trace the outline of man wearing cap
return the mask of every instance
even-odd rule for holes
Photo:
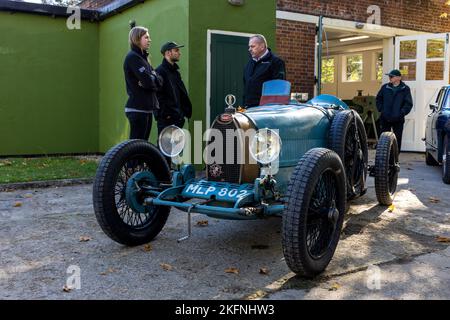
[[[410,88],[402,81],[401,72],[396,69],[385,75],[389,75],[390,82],[383,85],[377,95],[376,100],[377,109],[381,113],[380,122],[381,132],[391,131],[392,129],[396,136],[398,144],[399,151],[401,150],[402,134],[405,120],[405,116],[409,114],[413,106],[413,102]]]
[[[192,112],[192,106],[185,86],[181,78],[179,71],[179,67],[176,62],[178,62],[181,55],[180,48],[185,47],[174,42],[167,42],[161,46],[161,52],[164,57],[162,63],[155,71],[163,78],[164,82],[162,89],[157,93],[160,109],[154,114],[157,122],[158,136],[164,128],[171,125],[175,125],[181,128],[184,126],[185,118],[191,118]]]

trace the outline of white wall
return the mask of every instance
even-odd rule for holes
[[[323,84],[322,89],[322,93],[335,95],[342,99],[351,99],[356,96],[358,90],[363,90],[363,95],[376,95],[380,87],[382,82],[376,80],[376,53],[383,52],[383,45],[382,41],[378,41],[375,43],[367,43],[344,47],[329,48],[329,57],[334,57],[335,61],[335,82],[332,84]],[[361,82],[349,82],[345,81],[346,72],[345,67],[346,55],[363,54],[363,77]],[[384,56],[384,60],[386,60],[386,56]],[[324,53],[324,58],[326,57]]]

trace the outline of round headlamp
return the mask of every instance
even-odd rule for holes
[[[251,140],[250,145],[250,153],[253,158],[258,162],[264,165],[270,164],[271,163],[278,159],[281,149],[281,139],[277,132],[273,130],[269,129],[260,129]]]
[[[163,129],[159,137],[159,147],[161,151],[165,156],[173,158],[178,156],[183,150],[185,146],[186,140],[185,134],[183,130],[178,127],[174,125],[172,125]]]

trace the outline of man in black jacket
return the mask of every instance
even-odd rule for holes
[[[179,45],[174,42],[166,42],[161,48],[161,52],[164,57],[161,65],[156,70],[159,75],[163,78],[163,87],[157,94],[160,107],[158,111],[154,113],[158,128],[158,136],[164,128],[171,125],[175,125],[181,128],[184,126],[185,118],[191,118],[192,112],[192,105],[185,86],[181,78],[179,71],[179,67],[176,62],[180,59],[181,53],[179,48],[184,47],[183,45]]]
[[[251,107],[258,106],[261,99],[263,83],[270,80],[280,79],[284,80],[286,77],[285,65],[284,61],[271,52],[271,49],[267,47],[267,42],[264,36],[260,35],[254,35],[249,40],[249,51],[251,58],[244,70],[244,105],[247,107]]]
[[[392,129],[397,139],[399,152],[401,149],[403,128],[405,120],[405,116],[409,114],[413,106],[413,102],[410,88],[402,80],[400,70],[393,70],[387,74],[389,76],[390,82],[383,85],[377,95],[376,100],[377,109],[381,113],[380,122],[381,132],[391,131]]]

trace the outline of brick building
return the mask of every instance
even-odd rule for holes
[[[324,17],[323,22],[324,26],[322,64],[322,92],[336,95],[343,99],[352,99],[361,90],[364,95],[376,95],[381,83],[387,80],[383,74],[394,67],[401,69],[404,78],[412,90],[416,106],[408,117],[405,127],[405,150],[422,151],[424,147],[420,140],[424,135],[426,116],[429,112],[427,106],[439,86],[449,83],[448,50],[448,35],[440,33],[450,32],[450,19],[445,16],[450,9],[443,0],[389,0],[379,1],[363,0],[357,1],[337,0],[306,1],[302,0],[277,0],[277,25],[276,34],[278,54],[287,62],[288,80],[292,82],[294,91],[314,95],[317,91],[315,80],[317,76],[317,40],[316,29],[320,15]]]

